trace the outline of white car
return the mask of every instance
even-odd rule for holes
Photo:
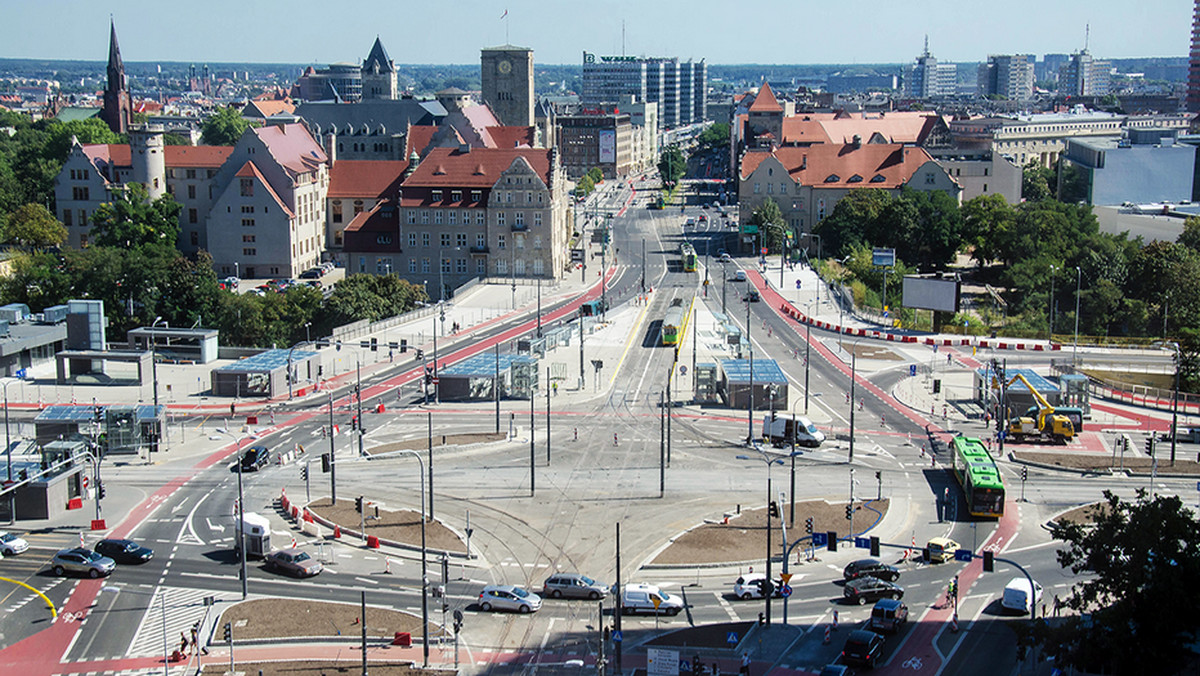
[[[766,577],[761,574],[751,574],[738,577],[733,588],[733,593],[738,599],[745,600],[756,598],[763,598],[764,594],[763,586],[766,581]],[[781,584],[781,580],[776,580],[771,594],[775,597],[780,597]]]
[[[29,546],[27,542],[22,538],[7,532],[0,531],[0,551],[5,556],[12,556],[23,553],[28,550]]]
[[[538,611],[543,603],[541,597],[523,588],[511,585],[489,585],[482,590],[478,599],[478,607],[483,611],[501,610],[514,611],[525,614]]]
[[[1034,581],[1031,595],[1030,582],[1025,576],[1013,578],[1005,587],[1001,602],[1002,607],[1022,614],[1033,612],[1041,598],[1043,589],[1041,585]]]
[[[674,616],[684,609],[682,597],[669,594],[655,585],[643,584],[627,584],[621,594],[619,600],[621,614],[629,614],[641,612],[670,615]]]

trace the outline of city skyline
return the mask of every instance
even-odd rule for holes
[[[737,13],[748,18],[741,26],[722,18],[729,4],[714,0],[670,1],[648,4],[617,0],[594,12],[580,26],[561,11],[577,7],[563,2],[536,3],[532,0],[465,0],[451,4],[370,7],[374,20],[330,20],[331,7],[307,0],[288,4],[212,2],[201,13],[165,15],[161,6],[138,0],[103,3],[64,0],[41,3],[9,3],[5,10],[10,26],[21,28],[7,36],[0,57],[98,61],[107,53],[107,20],[114,19],[126,59],[133,62],[224,62],[320,64],[361,61],[378,35],[397,64],[477,64],[480,48],[508,43],[532,48],[539,64],[579,64],[584,52],[704,59],[711,64],[907,63],[920,53],[927,34],[931,52],[943,61],[979,62],[996,53],[1069,53],[1084,48],[1086,29],[1090,27],[1089,51],[1103,58],[1187,56],[1192,4],[1154,0],[1134,13],[1113,1],[1040,3],[1018,0],[1000,9],[981,4],[965,15],[961,3],[936,0],[917,11],[890,3],[873,3],[868,12],[862,5],[805,7],[755,0],[741,5]],[[761,25],[792,26],[804,39],[783,34],[777,39],[763,39]],[[411,29],[414,25],[441,26],[453,31],[453,41],[437,31]],[[757,20],[767,12],[776,16],[768,25]],[[860,21],[865,14],[875,20],[867,26]],[[187,31],[162,29],[187,24]]]

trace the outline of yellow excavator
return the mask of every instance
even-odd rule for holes
[[[1059,443],[1065,443],[1073,439],[1075,435],[1074,425],[1067,416],[1056,413],[1054,407],[1020,374],[1016,374],[1006,385],[1010,386],[1018,380],[1028,388],[1037,403],[1037,417],[1021,416],[1012,417],[1007,421],[1006,430],[1007,437],[1017,442],[1029,439]]]

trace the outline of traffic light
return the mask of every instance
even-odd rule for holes
[[[103,419],[103,410],[101,406],[97,405],[93,407],[94,422],[100,423]]]
[[[958,577],[957,575],[950,581],[950,592],[953,597],[957,599],[959,590],[958,583]]]
[[[97,493],[98,499],[104,499],[106,495],[106,491],[102,482],[97,481]]]
[[[341,340],[337,340],[335,344],[335,349],[339,352],[342,348],[342,342]]]
[[[232,643],[232,625],[229,621],[223,625],[223,635],[224,641],[228,643]]]
[[[355,510],[359,513],[363,513],[363,509],[364,497],[360,496],[355,498]]]
[[[352,416],[351,421],[351,427],[352,431],[357,429],[358,420],[357,416]]]
[[[424,356],[423,349],[417,347],[415,357],[417,360],[423,359]]]
[[[425,367],[425,381],[426,385],[432,384],[433,378],[433,374],[432,367]]]
[[[377,351],[378,345],[377,338],[373,337],[370,340],[370,350],[373,352]]]
[[[870,555],[873,557],[880,557],[880,539],[876,536],[871,536],[869,541],[870,545]]]
[[[321,455],[322,471],[324,473],[329,473],[331,470],[331,458],[330,454],[326,453]]]
[[[308,478],[308,466],[301,466],[301,479],[307,482]]]
[[[769,503],[768,510],[769,516],[772,518],[779,518],[780,514],[778,505],[776,501],[772,501]]]
[[[1154,455],[1154,436],[1152,432],[1150,435],[1148,435],[1145,441],[1145,446],[1147,454],[1151,457],[1155,456]]]
[[[1028,466],[1022,466],[1021,475],[1022,482],[1027,480],[1028,470]]]
[[[845,506],[845,518],[848,520],[852,520],[854,508],[850,503]]]
[[[983,554],[983,572],[994,572],[994,553],[989,550],[985,550]]]
[[[826,534],[827,539],[826,546],[828,551],[833,552],[837,552],[837,533],[834,531],[828,531]]]
[[[811,535],[813,532],[813,519],[814,518],[810,517],[806,519],[806,523],[805,527],[806,529],[806,533]]]

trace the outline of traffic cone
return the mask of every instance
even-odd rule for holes
[[[340,539],[341,535],[340,530],[340,526],[335,524],[333,535],[334,540],[335,539]]]

